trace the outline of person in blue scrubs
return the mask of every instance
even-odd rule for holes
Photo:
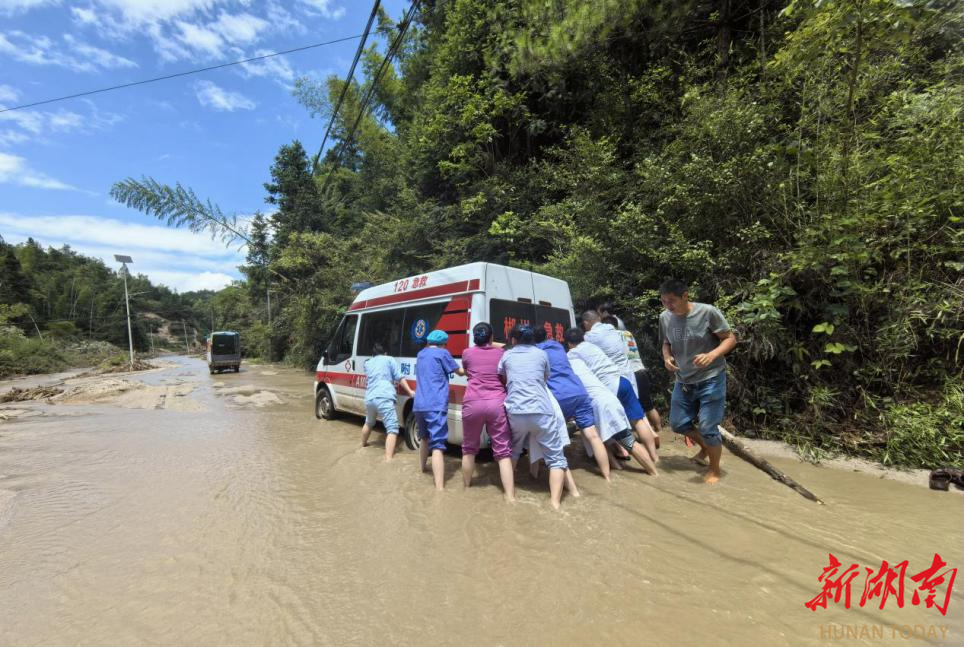
[[[366,413],[365,423],[362,428],[362,447],[368,446],[369,436],[377,418],[381,417],[386,432],[385,451],[386,462],[394,457],[399,431],[399,426],[396,408],[397,394],[396,384],[411,398],[415,394],[402,378],[398,362],[393,358],[385,354],[384,346],[376,341],[373,345],[372,354],[374,355],[365,362],[365,371],[367,380],[365,401]]]
[[[417,354],[415,367],[416,383],[413,410],[419,428],[420,448],[420,470],[425,472],[429,451],[431,451],[432,470],[436,489],[441,491],[444,487],[444,455],[448,433],[449,382],[451,374],[464,375],[464,371],[444,347],[448,340],[448,336],[444,331],[434,330],[427,337],[427,346]]]
[[[548,387],[560,406],[565,420],[573,419],[583,435],[592,447],[594,457],[604,479],[610,482],[610,467],[605,446],[598,434],[592,402],[583,384],[573,371],[568,358],[566,349],[557,341],[548,338],[547,331],[538,327],[534,332],[535,346],[545,352],[549,359],[550,369]]]

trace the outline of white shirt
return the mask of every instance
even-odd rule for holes
[[[593,374],[614,394],[618,393],[620,373],[617,367],[601,349],[593,343],[585,341],[571,349],[568,353],[568,358],[582,360]]]
[[[591,399],[596,421],[596,426],[601,439],[605,442],[618,433],[631,427],[622,404],[606,385],[596,377],[585,362],[578,358],[572,357],[569,362],[575,374],[579,377],[586,389]]]
[[[626,350],[626,344],[621,333],[610,324],[598,322],[585,335],[585,340],[595,344],[603,351],[616,366],[620,375],[629,381],[634,391],[638,395],[638,388],[635,378],[634,371],[629,363]]]

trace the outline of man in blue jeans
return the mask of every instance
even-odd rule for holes
[[[709,459],[709,470],[704,479],[704,483],[715,484],[721,478],[720,461],[722,450],[722,438],[718,429],[724,417],[726,389],[726,361],[724,356],[736,346],[736,339],[723,314],[715,306],[689,301],[688,286],[681,281],[672,278],[661,284],[659,290],[662,303],[665,308],[659,319],[664,365],[676,378],[671,404],[670,423],[674,432],[686,435],[700,446],[700,451],[692,460],[703,466]]]

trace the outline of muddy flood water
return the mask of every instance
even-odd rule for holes
[[[591,471],[581,449],[570,452],[582,498],[565,498],[561,514],[550,510],[545,482],[533,481],[520,465],[518,504],[503,503],[495,464],[481,463],[477,487],[463,491],[456,456],[448,456],[446,492],[435,493],[431,475],[416,472],[416,454],[403,448],[393,463],[383,464],[382,434],[373,434],[374,447],[359,447],[359,419],[322,422],[313,417],[310,374],[278,367],[244,365],[241,373],[211,376],[200,360],[168,357],[165,370],[94,378],[60,376],[67,390],[52,401],[0,404],[0,645],[344,645],[348,644],[503,645],[669,645],[964,644],[964,578],[955,583],[946,615],[911,600],[918,585],[910,576],[928,568],[938,552],[951,569],[964,566],[964,496],[780,458],[771,461],[827,502],[818,506],[726,452],[722,484],[703,486],[683,447],[664,432],[662,475],[655,480],[637,471],[616,472],[609,486]],[[903,609],[892,596],[881,611],[878,597],[861,607],[865,568],[879,569],[883,559],[893,565],[908,559]],[[859,563],[861,575],[852,581],[850,609],[842,601],[812,611],[804,604],[817,596],[830,552],[846,567]],[[934,599],[943,604],[946,580]]]

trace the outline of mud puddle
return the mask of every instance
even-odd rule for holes
[[[446,492],[434,493],[430,476],[417,471],[415,453],[403,449],[392,463],[383,463],[380,433],[369,448],[359,447],[360,419],[320,422],[312,416],[311,375],[272,365],[212,377],[199,359],[183,359],[148,376],[109,376],[113,383],[67,379],[65,393],[81,385],[71,402],[9,403],[0,409],[41,412],[0,423],[0,644],[329,645],[359,644],[566,645],[826,645],[827,627],[864,626],[944,627],[946,638],[906,639],[847,638],[846,644],[963,644],[961,580],[952,592],[947,615],[912,601],[912,575],[929,567],[936,552],[952,567],[964,565],[964,498],[857,473],[811,466],[787,457],[770,460],[828,503],[819,507],[726,453],[724,481],[716,488],[704,487],[684,448],[666,431],[659,480],[629,469],[615,473],[611,486],[599,479],[575,442],[572,463],[583,497],[565,500],[561,515],[548,510],[545,482],[518,470],[519,504],[503,504],[494,464],[480,463],[474,488],[463,490],[456,456],[446,457]],[[908,561],[903,609],[891,598],[881,611],[879,597],[860,607],[865,568],[878,568]],[[803,605],[817,596],[831,553],[846,567],[859,565],[849,610],[840,602],[812,611]],[[236,401],[268,393],[280,400],[260,406]],[[176,407],[178,401],[193,402],[197,409]]]

